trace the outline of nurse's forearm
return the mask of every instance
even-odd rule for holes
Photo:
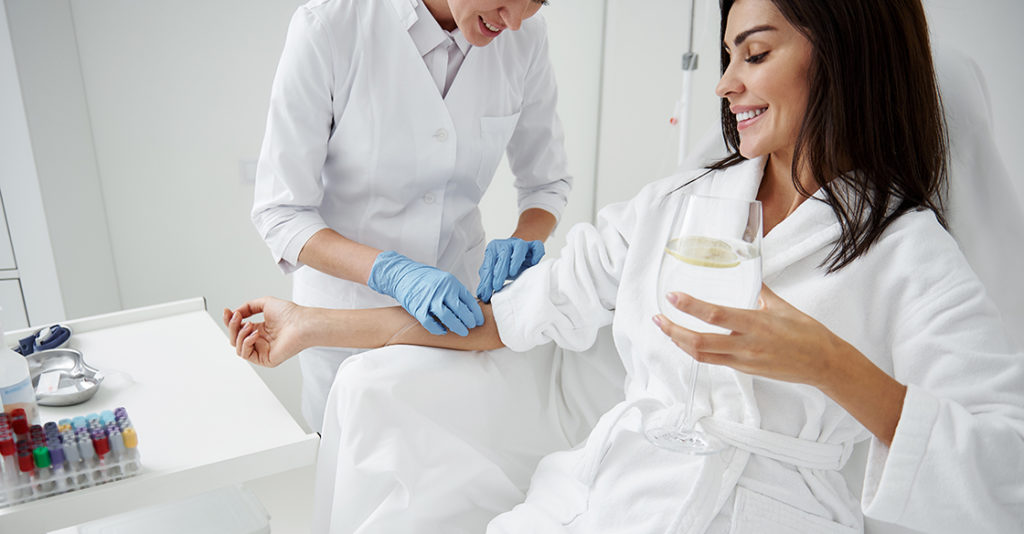
[[[521,214],[515,231],[511,236],[528,241],[537,240],[544,241],[549,237],[557,222],[556,217],[548,211],[538,208],[531,208],[526,210]]]
[[[469,330],[468,336],[459,336],[455,334],[435,335],[426,331],[417,320],[400,307],[377,308],[353,310],[340,310],[317,308],[307,308],[309,315],[303,326],[306,331],[308,346],[319,346],[365,348],[379,348],[387,345],[406,344],[465,350],[489,350],[502,347],[490,305],[481,303],[485,321],[483,325]]]
[[[313,235],[306,243],[301,250],[298,257],[300,262],[326,274],[339,278],[356,282],[366,284],[375,260],[380,250],[349,239],[328,228],[324,228]]]

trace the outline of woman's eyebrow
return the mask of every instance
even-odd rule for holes
[[[739,46],[749,37],[755,33],[767,31],[777,31],[776,27],[769,25],[760,25],[744,31],[738,34],[734,40],[734,46]],[[726,44],[726,48],[728,49],[728,44]]]

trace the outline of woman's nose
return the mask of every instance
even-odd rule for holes
[[[727,67],[715,88],[715,94],[721,98],[726,98],[731,95],[742,92],[743,86],[733,73],[731,67]]]

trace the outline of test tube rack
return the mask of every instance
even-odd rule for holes
[[[23,410],[15,410],[10,414],[0,412],[0,509],[68,492],[111,482],[138,474],[143,470],[137,446],[138,437],[123,407],[114,410],[58,422],[49,422],[44,425],[28,425]]]

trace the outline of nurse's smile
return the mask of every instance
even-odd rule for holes
[[[490,24],[481,16],[479,20],[481,31],[484,35],[491,37],[495,37],[500,34],[503,29],[504,28],[499,26]]]

